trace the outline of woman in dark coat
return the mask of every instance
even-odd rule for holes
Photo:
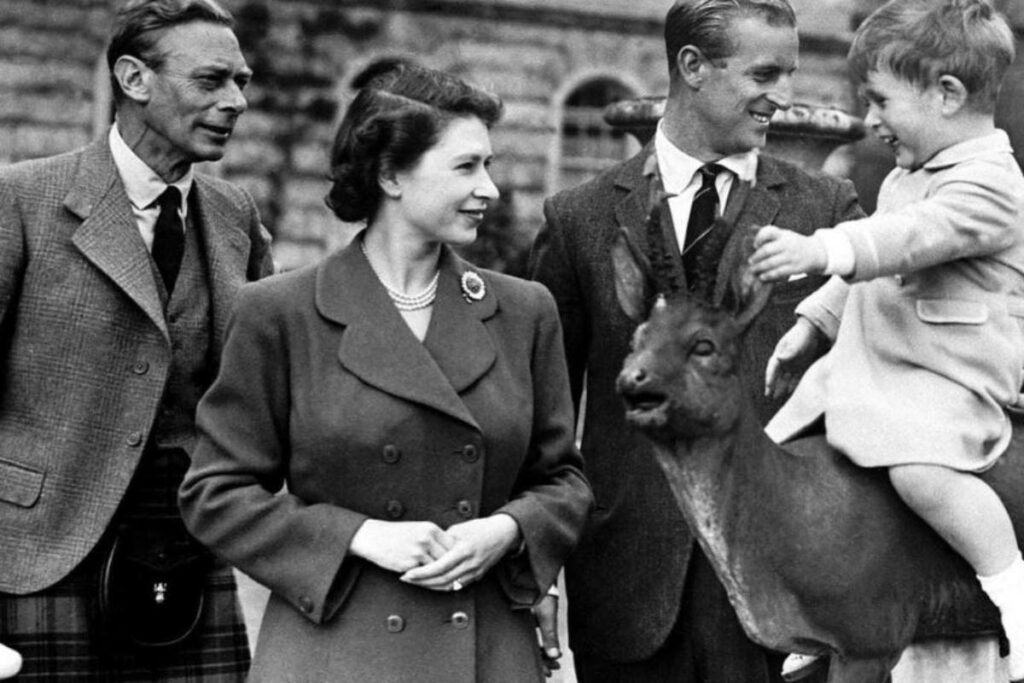
[[[556,308],[543,286],[473,267],[456,256],[450,247],[472,243],[485,211],[498,194],[489,176],[489,128],[500,115],[501,101],[445,73],[405,66],[379,76],[357,95],[339,129],[332,153],[332,181],[328,203],[341,220],[368,222],[352,244],[318,264],[242,289],[227,337],[220,374],[198,409],[200,440],[181,490],[182,514],[195,537],[272,590],[253,663],[252,681],[536,682],[544,679],[530,607],[545,594],[577,540],[592,499],[573,440],[573,417]]]

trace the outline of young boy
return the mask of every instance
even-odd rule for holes
[[[1010,679],[1024,679],[1024,565],[1008,513],[996,493],[975,474],[991,466],[1008,445],[1012,430],[1003,407],[1016,403],[1024,374],[1024,182],[1006,134],[995,127],[993,113],[1002,77],[1015,56],[1012,30],[985,0],[892,0],[872,14],[857,31],[848,58],[868,105],[865,123],[894,150],[897,166],[882,183],[875,215],[805,237],[770,225],[757,232],[751,264],[762,280],[773,280],[800,273],[827,273],[835,277],[798,307],[798,322],[779,342],[766,371],[767,391],[777,393],[792,385],[797,360],[809,353],[822,333],[833,341],[831,351],[811,366],[788,401],[766,428],[776,442],[791,438],[824,415],[828,442],[863,467],[888,466],[891,480],[901,498],[973,566],[986,593],[998,607],[1010,646]]]

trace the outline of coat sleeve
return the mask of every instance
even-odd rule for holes
[[[535,603],[555,581],[559,570],[578,541],[593,500],[591,491],[582,471],[582,460],[575,446],[574,413],[570,398],[561,330],[557,310],[550,294],[534,284],[539,300],[539,315],[535,328],[531,366],[534,405],[530,448],[516,483],[514,498],[497,511],[511,515],[518,524],[525,542],[525,549],[509,560],[499,573],[499,580],[513,604],[524,606]]]
[[[576,265],[566,244],[566,225],[556,199],[547,199],[544,204],[545,223],[537,237],[531,250],[528,269],[530,278],[544,284],[554,297],[561,323],[565,354],[573,404],[578,412],[582,395],[584,378],[589,346],[589,323]]]
[[[1019,196],[1024,189],[1018,172],[990,163],[964,163],[936,173],[925,197],[908,202],[899,195],[907,193],[899,179],[908,177],[899,168],[889,176],[880,191],[879,204],[891,207],[860,220],[842,223],[835,227],[849,238],[855,254],[855,269],[850,281],[864,281],[887,275],[912,272],[957,259],[992,255],[1009,247],[1014,243],[1019,225]]]
[[[219,375],[197,408],[198,442],[178,496],[184,521],[197,540],[292,604],[310,620],[319,623],[333,616],[358,577],[359,561],[345,559],[351,539],[367,516],[334,505],[306,503],[283,489],[289,456],[289,394],[287,326],[281,303],[262,295],[266,289],[258,284],[243,286],[229,324]]]

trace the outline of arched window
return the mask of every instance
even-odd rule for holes
[[[631,90],[620,82],[611,78],[601,77],[585,81],[571,91],[564,100],[560,132],[561,152],[555,190],[574,186],[584,182],[611,165],[634,154],[639,148],[639,143],[626,132],[614,129],[603,120],[603,113],[606,106],[615,102],[636,96]]]

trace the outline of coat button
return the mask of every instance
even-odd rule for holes
[[[468,627],[470,619],[467,613],[460,611],[454,612],[451,617],[451,621],[454,627],[458,629],[464,629]]]
[[[298,601],[301,611],[307,614],[311,613],[314,608],[313,601],[307,596],[300,596]]]
[[[401,456],[400,450],[394,444],[389,444],[384,446],[382,453],[382,458],[385,463],[392,464],[397,463]]]
[[[456,504],[456,508],[459,515],[465,518],[470,518],[473,514],[473,507],[471,502],[467,500],[461,500]]]
[[[140,445],[143,440],[141,432],[136,431],[130,433],[126,438],[126,443],[131,446],[136,447]]]
[[[387,617],[386,624],[387,631],[393,633],[400,633],[404,628],[405,624],[404,620],[401,616],[392,614]]]
[[[464,446],[461,453],[463,460],[468,463],[475,463],[479,458],[479,453],[477,448],[474,444],[469,444]]]
[[[391,500],[387,502],[386,507],[387,515],[392,518],[395,519],[402,517],[404,513],[404,506],[399,500]]]
[[[138,375],[143,375],[147,373],[149,369],[149,363],[143,360],[135,362],[132,368],[133,372]]]

